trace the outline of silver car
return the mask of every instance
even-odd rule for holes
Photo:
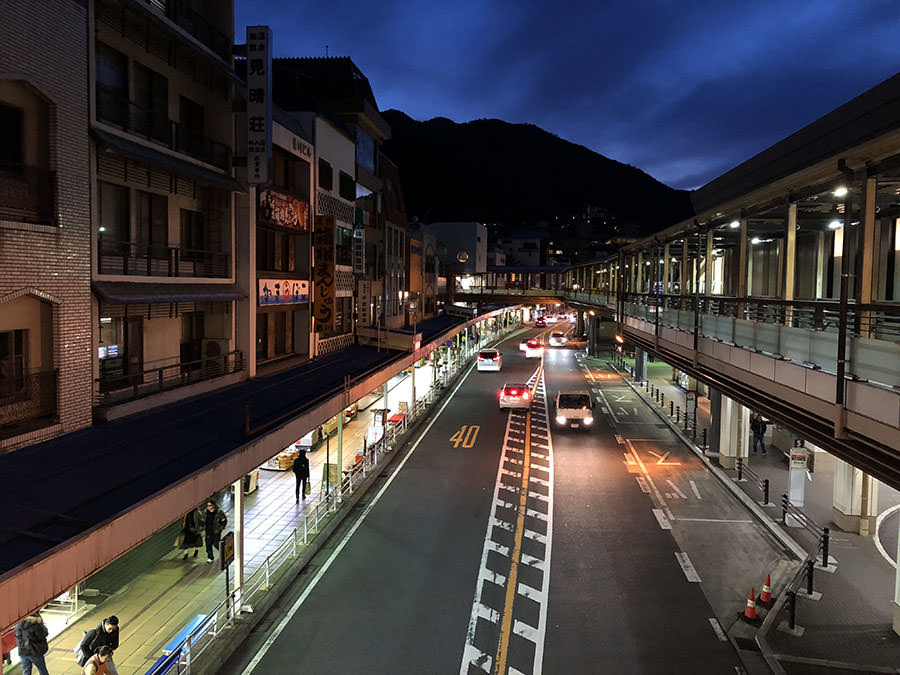
[[[507,384],[499,391],[499,405],[500,409],[509,409],[513,408],[530,409],[533,397],[529,385],[525,384]]]

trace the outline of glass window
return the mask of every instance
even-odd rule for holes
[[[124,127],[128,127],[128,110],[129,106],[128,89],[128,60],[125,55],[102,43],[97,43],[96,56],[96,74],[97,116],[99,120],[109,122]]]
[[[339,193],[342,198],[352,201],[356,196],[356,184],[354,178],[348,174],[340,170],[339,175]]]
[[[361,128],[357,126],[356,163],[374,176],[375,173],[375,140],[370,136]]]
[[[23,112],[20,108],[10,106],[0,103],[0,169],[5,168],[1,165],[8,163],[13,164],[23,164]]]
[[[25,349],[27,330],[0,331],[0,399],[11,396],[24,389],[25,385],[26,363]]]
[[[142,191],[136,191],[136,239],[138,244],[147,246],[152,258],[166,258],[168,254],[168,205],[166,197]]]
[[[320,158],[318,162],[318,174],[319,172],[318,183],[319,187],[329,191],[333,189],[333,171],[330,163]]]
[[[129,219],[129,190],[125,187],[103,182],[99,182],[100,210],[100,231],[102,238],[122,242],[131,241]]]
[[[268,313],[257,312],[256,329],[256,354],[258,362],[268,359]]]

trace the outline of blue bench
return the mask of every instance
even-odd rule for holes
[[[169,657],[164,655],[159,657],[150,668],[146,671],[145,675],[165,675],[171,671],[178,663],[178,659],[172,659],[167,667],[162,670],[158,670]]]
[[[207,617],[207,615],[197,614],[162,650],[163,657],[168,656],[180,648],[182,644],[187,638]]]

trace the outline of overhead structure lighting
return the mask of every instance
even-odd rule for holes
[[[740,227],[740,223],[738,220],[733,220],[728,226],[732,229],[737,229]]]
[[[760,243],[761,243],[762,240],[758,237],[753,237],[751,240],[751,244],[756,245]]]
[[[845,197],[848,193],[848,188],[844,186],[841,186],[833,191],[833,195],[837,197]]]
[[[837,220],[833,220],[828,224],[828,228],[832,230],[837,230],[843,227],[843,223],[841,221]]]

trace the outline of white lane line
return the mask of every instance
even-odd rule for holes
[[[881,542],[880,537],[880,528],[884,519],[894,512],[900,509],[900,505],[896,505],[887,509],[877,517],[876,522],[874,541],[877,548],[880,553],[891,566],[895,569],[897,568],[897,562],[890,557]]]
[[[652,513],[656,518],[662,530],[672,530],[671,524],[661,509],[652,509]]]
[[[698,500],[702,500],[702,497],[696,484],[694,480],[689,480],[690,484],[695,495]]]
[[[727,637],[719,622],[716,618],[712,617],[708,619],[708,620],[718,639],[723,642],[727,641]]]
[[[678,521],[695,522],[724,523],[752,523],[753,521],[749,519],[726,519],[704,518],[679,517]]]
[[[477,612],[478,617],[495,624],[499,623],[500,617],[500,612],[481,603],[478,603]]]
[[[532,642],[536,642],[538,636],[535,628],[517,619],[514,621],[513,632],[521,637],[529,640]],[[508,672],[512,672],[511,668]]]
[[[700,578],[686,553],[682,552],[675,552],[675,555],[686,577],[689,582],[701,582]]]
[[[492,656],[483,652],[471,644],[467,643],[465,647],[463,659],[465,663],[474,665],[485,673],[490,673],[492,670],[493,660]]]
[[[397,467],[365,509],[357,521],[352,525],[331,554],[283,618],[270,634],[268,638],[243,671],[241,675],[249,675],[256,667],[315,588],[351,538],[366,519],[368,515],[384,494],[423,440],[433,425],[439,418],[459,389],[474,369],[474,363],[462,378],[424,430],[401,461]]]
[[[642,492],[646,494],[650,494],[650,488],[646,480],[643,476],[636,476],[637,482]]]
[[[687,495],[682,492],[672,480],[668,479],[666,481],[669,486],[673,489],[675,493],[677,493],[679,497],[683,499],[687,499]]]

